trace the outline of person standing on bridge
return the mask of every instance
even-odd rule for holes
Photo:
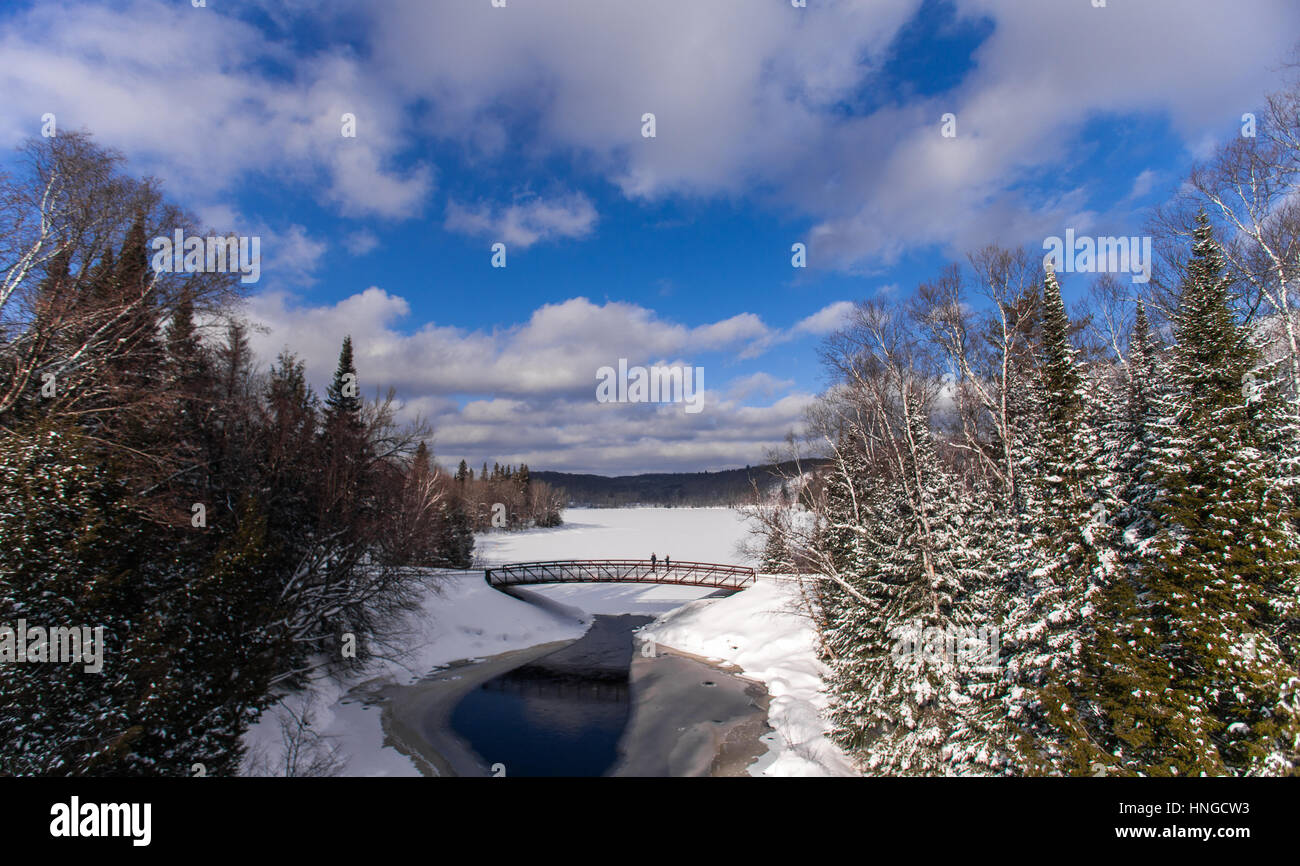
[[[655,572],[657,561],[656,555],[652,551],[652,554],[650,558],[652,574]]]
[[[666,555],[664,558],[664,565],[666,573],[670,570],[670,557]]]

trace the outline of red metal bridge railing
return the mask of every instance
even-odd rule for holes
[[[485,569],[485,581],[493,587],[547,583],[625,582],[671,584],[742,590],[756,581],[756,569],[744,566],[688,561],[671,561],[668,567],[661,561],[652,564],[649,560],[565,560],[513,563]]]

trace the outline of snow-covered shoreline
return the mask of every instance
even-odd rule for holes
[[[769,753],[750,768],[751,775],[777,776],[856,775],[847,756],[826,737],[827,727],[822,715],[826,700],[821,690],[824,667],[817,657],[813,625],[801,610],[797,582],[762,576],[755,586],[726,598],[691,602],[665,615],[641,630],[642,638],[653,638],[656,643],[703,657],[711,661],[731,663],[742,674],[765,684],[770,697],[768,722],[774,730],[767,738]]]
[[[551,611],[488,588],[481,571],[451,573],[439,579],[406,624],[412,639],[401,661],[377,661],[366,674],[342,683],[326,677],[284,700],[296,712],[312,707],[313,729],[346,757],[345,776],[413,776],[421,773],[411,761],[385,741],[380,708],[358,701],[357,692],[410,683],[451,662],[484,658],[581,637],[592,614],[643,613],[659,617],[641,631],[664,646],[736,666],[738,673],[764,683],[771,696],[769,723],[775,731],[764,738],[771,750],[749,769],[753,775],[844,775],[853,773],[846,757],[825,738],[821,690],[822,665],[817,661],[812,623],[799,611],[797,584],[763,577],[757,585],[730,597],[703,599],[711,590],[678,586],[598,584],[529,587],[553,603]],[[478,536],[479,561],[487,565],[516,560],[669,555],[678,560],[742,562],[739,546],[747,531],[740,515],[729,509],[570,509],[563,527],[514,533],[491,533]],[[279,706],[269,709],[243,738],[250,754],[244,765],[283,766],[280,721],[287,713]],[[585,620],[562,612],[575,608],[588,615]]]

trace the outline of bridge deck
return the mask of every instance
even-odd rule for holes
[[[753,584],[756,579],[756,570],[750,567],[689,561],[672,561],[667,569],[662,561],[652,566],[650,560],[563,560],[506,564],[486,569],[485,579],[489,585],[496,587],[525,584],[607,582],[652,583],[712,587],[739,590]]]

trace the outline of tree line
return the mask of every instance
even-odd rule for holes
[[[689,473],[650,473],[627,476],[607,476],[549,471],[535,473],[535,478],[546,480],[563,489],[569,503],[586,507],[624,507],[640,505],[690,507],[742,506],[748,503],[756,487],[764,494],[780,495],[784,484],[787,499],[791,494],[783,474],[791,470],[791,466],[774,467],[759,465],[729,470]]]
[[[29,142],[14,173],[0,177],[0,543],[0,624],[104,626],[104,672],[94,675],[67,664],[6,664],[0,681],[0,772],[8,774],[187,774],[200,763],[209,775],[234,772],[241,759],[240,735],[279,689],[295,688],[314,672],[354,666],[394,651],[391,629],[432,578],[416,566],[466,567],[472,557],[473,525],[451,478],[432,462],[427,424],[398,424],[392,395],[363,400],[350,338],[343,341],[333,381],[321,396],[308,385],[303,361],[287,348],[265,372],[256,369],[239,309],[238,274],[159,273],[150,268],[149,239],[179,230],[198,235],[193,219],[165,200],[156,182],[126,175],[121,158],[81,132]]]
[[[495,529],[515,530],[536,527],[547,528],[561,525],[566,496],[563,491],[533,477],[527,465],[522,463],[517,467],[495,463],[490,472],[485,461],[478,476],[463,458],[453,477],[452,491],[477,532]]]

